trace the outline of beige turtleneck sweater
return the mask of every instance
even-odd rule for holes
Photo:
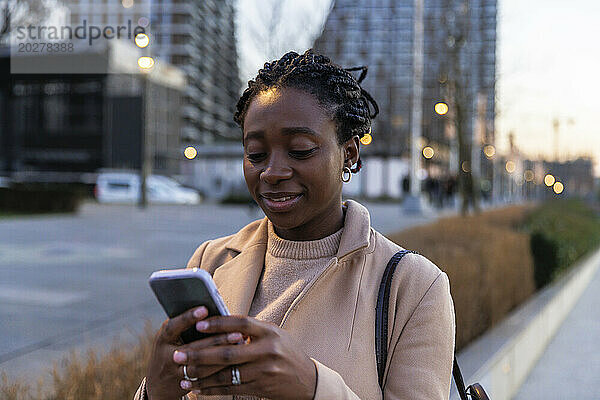
[[[293,302],[311,280],[317,276],[337,253],[342,235],[343,228],[331,235],[321,239],[310,241],[292,241],[280,238],[275,232],[272,223],[268,220],[268,231],[267,250],[265,256],[265,264],[248,315],[258,319],[280,325],[283,317]],[[260,398],[252,396],[233,396],[237,400],[252,400]]]

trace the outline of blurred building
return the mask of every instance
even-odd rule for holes
[[[158,62],[164,61],[180,67],[186,72],[188,85],[185,91],[184,105],[182,109],[184,120],[182,139],[187,142],[204,143],[226,138],[232,139],[239,137],[239,129],[232,119],[233,111],[239,97],[241,86],[238,70],[234,20],[234,0],[135,0],[111,1],[69,0],[68,4],[71,11],[71,24],[75,26],[87,20],[89,24],[104,25],[139,25],[146,28],[151,38],[149,49]]]
[[[466,39],[458,54],[464,80],[468,84],[467,129],[468,135],[477,145],[474,163],[480,163],[481,174],[492,182],[492,165],[482,153],[484,144],[494,144],[496,52],[496,0],[469,0],[469,8],[464,8],[464,0],[426,0],[424,4],[424,58],[422,112],[422,146],[432,146],[436,155],[427,163],[440,165],[445,170],[457,171],[455,133],[449,118],[453,110],[446,115],[437,115],[435,105],[439,102],[448,102],[448,75],[451,69],[450,54],[458,47],[455,37],[461,28]],[[314,49],[331,57],[333,61],[345,67],[369,65],[369,73],[362,86],[371,93],[380,106],[380,114],[374,121],[372,144],[364,148],[365,154],[408,157],[411,121],[411,106],[413,95],[413,72],[414,52],[413,39],[415,7],[414,1],[372,2],[357,0],[337,0],[328,17],[321,35],[315,42]],[[466,23],[462,29],[458,22],[462,16]]]
[[[550,162],[545,161],[543,164],[546,171],[551,174],[564,185],[564,192],[566,196],[581,197],[586,197],[593,193],[595,186],[593,170],[593,159],[585,157],[581,157],[574,160],[559,162],[556,161]]]
[[[235,9],[233,0],[205,0],[201,1],[169,0],[153,0],[152,11],[152,31],[157,34],[156,52],[160,58],[166,59],[173,64],[180,66],[186,71],[189,83],[186,93],[188,100],[184,110],[184,116],[187,122],[184,133],[184,140],[191,142],[208,143],[225,139],[239,139],[239,129],[233,121],[233,113],[240,94],[241,86],[237,61],[237,53],[235,37]]]
[[[92,51],[81,53],[70,53],[52,56],[46,55],[23,56],[17,60],[21,74],[10,74],[10,55],[7,49],[0,53],[0,175],[9,175],[16,181],[84,182],[92,184],[94,171],[103,168],[140,169],[142,146],[146,144],[155,171],[170,175],[179,173],[182,161],[180,132],[181,122],[180,110],[185,82],[185,76],[182,71],[165,63],[156,66],[152,73],[142,74],[136,64],[136,49],[132,46],[112,42],[106,47],[94,46]],[[79,73],[50,74],[26,73],[26,66],[41,64],[53,71],[53,64],[68,65],[93,65],[104,73],[87,74]]]
[[[95,1],[93,0],[64,0],[63,2],[71,13],[67,18],[71,25],[75,26],[86,21],[88,25],[96,25],[100,26],[109,25],[127,25],[130,20],[135,27],[141,18],[149,18],[150,11],[152,0]]]

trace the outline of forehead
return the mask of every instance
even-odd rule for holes
[[[255,131],[280,130],[291,127],[307,127],[319,133],[324,134],[332,129],[335,135],[335,124],[328,114],[326,109],[319,103],[315,96],[305,91],[293,88],[272,88],[259,92],[252,100],[248,108],[244,122],[244,134]]]

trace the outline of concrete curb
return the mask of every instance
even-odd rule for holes
[[[503,322],[486,333],[458,354],[457,358],[467,385],[476,382],[480,382],[492,400],[510,400],[517,392],[567,316],[590,282],[600,265],[600,249],[578,263],[562,278],[540,291],[506,318]],[[453,382],[450,399],[460,399]]]

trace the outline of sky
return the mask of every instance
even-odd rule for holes
[[[559,120],[558,151],[560,159],[565,159],[585,155],[600,159],[600,125],[595,121],[600,115],[600,45],[600,0],[498,0],[497,93],[496,144],[500,152],[507,151],[509,133],[513,133],[517,147],[529,158],[554,158],[556,145],[553,124],[554,119]],[[284,43],[279,43],[280,55],[287,49],[302,51],[311,46],[312,40],[319,33],[331,4],[331,0],[287,0],[281,14],[285,23],[275,30]],[[238,0],[238,36],[241,60],[240,67],[244,83],[255,75],[257,70],[267,59],[264,40],[258,41],[255,33],[270,19],[267,4],[275,0]],[[600,165],[596,163],[596,175],[600,177]]]

